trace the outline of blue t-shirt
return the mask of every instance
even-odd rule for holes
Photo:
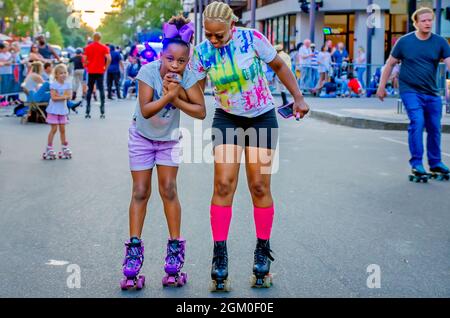
[[[108,72],[111,73],[119,73],[120,71],[120,62],[122,59],[122,57],[120,53],[116,51],[111,51],[111,63],[108,69]]]
[[[336,64],[342,64],[344,58],[348,58],[349,56],[349,55],[346,49],[345,49],[341,52],[337,49],[333,54],[332,56]]]
[[[67,115],[69,112],[67,105],[67,100],[61,101],[53,101],[51,98],[45,112],[52,114],[57,115]],[[72,90],[72,86],[71,82],[68,81],[62,84],[56,81],[50,83],[50,90],[56,90],[59,96],[63,96],[66,91],[71,90]]]
[[[413,92],[439,96],[439,91],[437,85],[437,71],[440,60],[450,57],[450,48],[448,42],[442,37],[433,33],[428,40],[419,40],[414,31],[400,38],[393,49],[391,55],[395,58],[401,60],[399,80],[399,87],[400,93]]]
[[[130,64],[127,68],[127,76],[134,78],[137,76],[140,70],[140,65],[136,64]]]
[[[148,139],[158,141],[172,141],[180,139],[179,129],[180,119],[180,110],[171,104],[166,105],[161,111],[148,119],[145,119],[142,115],[140,105],[138,100],[134,116],[138,133],[142,136]],[[161,60],[156,60],[142,67],[136,79],[153,88],[153,101],[158,100],[163,96],[163,80],[160,74]],[[193,72],[187,68],[186,68],[183,74],[181,85],[185,90],[187,90],[197,83],[197,79]]]

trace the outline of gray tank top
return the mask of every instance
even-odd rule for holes
[[[53,56],[48,44],[47,44],[43,47],[38,47],[39,52],[45,59],[49,59]]]

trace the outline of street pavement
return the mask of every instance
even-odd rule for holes
[[[425,184],[409,183],[407,133],[403,131],[366,130],[334,125],[310,118],[300,121],[279,119],[281,129],[278,166],[272,184],[276,213],[271,243],[276,261],[271,265],[275,283],[271,289],[251,289],[249,282],[252,268],[255,237],[252,206],[243,168],[241,174],[233,208],[233,217],[229,238],[229,269],[233,290],[227,294],[213,294],[208,291],[212,250],[209,217],[209,205],[212,192],[213,170],[208,149],[201,147],[209,141],[195,142],[192,136],[207,136],[213,115],[212,98],[207,96],[208,116],[202,124],[182,115],[182,127],[186,128],[185,141],[192,141],[193,146],[185,150],[186,158],[199,159],[198,151],[204,151],[204,158],[197,163],[183,163],[179,170],[178,187],[183,214],[182,232],[187,241],[187,249],[185,269],[189,276],[189,283],[182,288],[165,289],[161,285],[166,244],[168,233],[155,178],[143,235],[146,250],[143,271],[149,281],[143,291],[121,291],[119,287],[124,249],[123,243],[128,237],[128,209],[131,191],[131,179],[128,166],[127,133],[136,100],[108,102],[106,120],[99,119],[98,106],[93,107],[92,119],[85,120],[83,114],[71,115],[67,132],[73,155],[73,160],[41,161],[49,128],[45,125],[30,123],[22,126],[16,117],[0,117],[0,280],[0,297],[171,297],[180,298],[203,297],[240,297],[263,298],[292,297],[450,297],[450,291],[450,182],[432,182]],[[443,159],[450,164],[450,135],[444,133],[442,140]],[[369,288],[373,265],[380,270],[380,288]],[[72,288],[73,274],[80,269],[81,288]],[[58,135],[54,141],[59,150]]]

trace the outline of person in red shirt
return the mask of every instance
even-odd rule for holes
[[[348,79],[349,81],[347,85],[348,85],[350,92],[350,96],[353,97],[359,97],[362,93],[362,87],[360,82],[355,78],[354,77],[353,73],[350,72],[348,75]]]
[[[92,93],[95,85],[100,92],[101,103],[100,110],[101,114],[100,118],[105,118],[105,104],[104,81],[104,74],[111,62],[111,57],[109,48],[101,43],[101,34],[96,32],[93,36],[93,42],[86,47],[84,51],[84,64],[87,69],[88,75],[88,90],[86,98],[87,102],[86,113],[85,118],[91,118],[90,113],[90,105]]]

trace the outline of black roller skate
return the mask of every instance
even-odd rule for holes
[[[430,175],[427,173],[422,165],[417,165],[419,166],[414,166],[412,169],[412,173],[413,174],[409,175],[409,181],[418,183],[422,182],[427,183],[429,179]]]
[[[431,178],[440,181],[449,181],[450,177],[450,171],[448,167],[443,163],[441,162],[436,166],[432,168],[430,168],[431,174]]]
[[[211,278],[212,280],[210,288],[212,292],[222,291],[227,292],[231,290],[230,280],[228,278],[228,259],[226,241],[221,241],[219,242],[214,242],[214,253],[212,261]]]
[[[270,267],[271,261],[275,261],[271,254],[270,244],[268,240],[257,239],[256,248],[254,252],[254,259],[253,274],[251,279],[252,287],[261,288],[261,287],[268,288],[272,287],[272,276],[270,273]]]

